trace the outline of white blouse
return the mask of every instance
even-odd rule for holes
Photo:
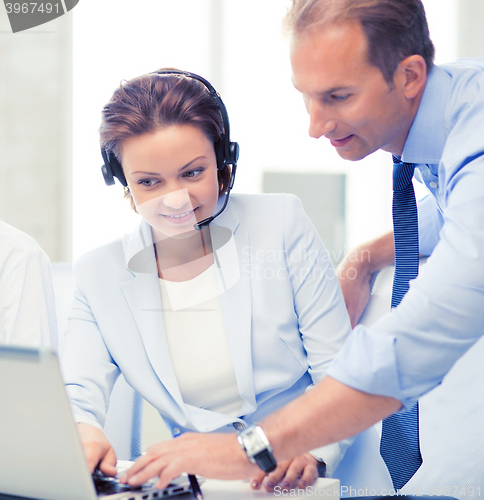
[[[238,389],[225,331],[216,274],[215,263],[198,276],[188,281],[176,282],[159,279],[165,330],[172,362],[184,403],[236,417],[243,403]]]

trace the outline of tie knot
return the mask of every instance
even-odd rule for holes
[[[415,164],[411,163],[406,163],[402,162],[400,157],[393,155],[393,160],[394,164],[393,171],[393,187],[394,191],[399,191],[404,189],[411,183],[415,168]]]

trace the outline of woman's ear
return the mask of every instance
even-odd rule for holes
[[[427,79],[427,68],[426,63],[423,57],[419,55],[412,55],[401,61],[397,69],[398,74],[403,87],[404,97],[410,100],[416,97],[421,92],[423,92]]]
[[[124,187],[124,198],[128,200],[132,209],[135,213],[138,213],[134,199],[130,191],[129,187]]]

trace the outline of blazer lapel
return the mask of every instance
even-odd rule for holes
[[[149,361],[158,378],[165,388],[171,398],[178,406],[172,408],[173,414],[169,415],[173,420],[180,422],[186,421],[187,415],[174,371],[165,334],[161,297],[158,275],[151,234],[149,226],[143,221],[138,229],[130,235],[130,241],[123,242],[128,269],[133,274],[133,278],[121,283],[123,293],[137,325]]]
[[[217,267],[221,303],[229,348],[240,395],[244,402],[240,411],[241,415],[253,412],[256,408],[255,391],[253,377],[252,352],[252,331],[251,327],[252,319],[252,303],[250,279],[243,276],[250,276],[250,262],[243,261],[244,249],[249,248],[250,241],[248,233],[239,231],[239,222],[229,202],[225,212],[213,224],[214,255]],[[230,229],[231,237],[223,246],[217,246],[217,227],[221,229]]]

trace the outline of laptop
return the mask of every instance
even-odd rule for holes
[[[142,500],[158,499],[189,492],[191,487],[187,476],[180,476],[162,491],[154,488],[155,479],[137,489],[118,483],[115,479],[92,476],[89,472],[78,436],[56,356],[53,351],[46,349],[35,349],[0,345],[0,498],[6,498],[2,494],[18,497],[49,500]]]

